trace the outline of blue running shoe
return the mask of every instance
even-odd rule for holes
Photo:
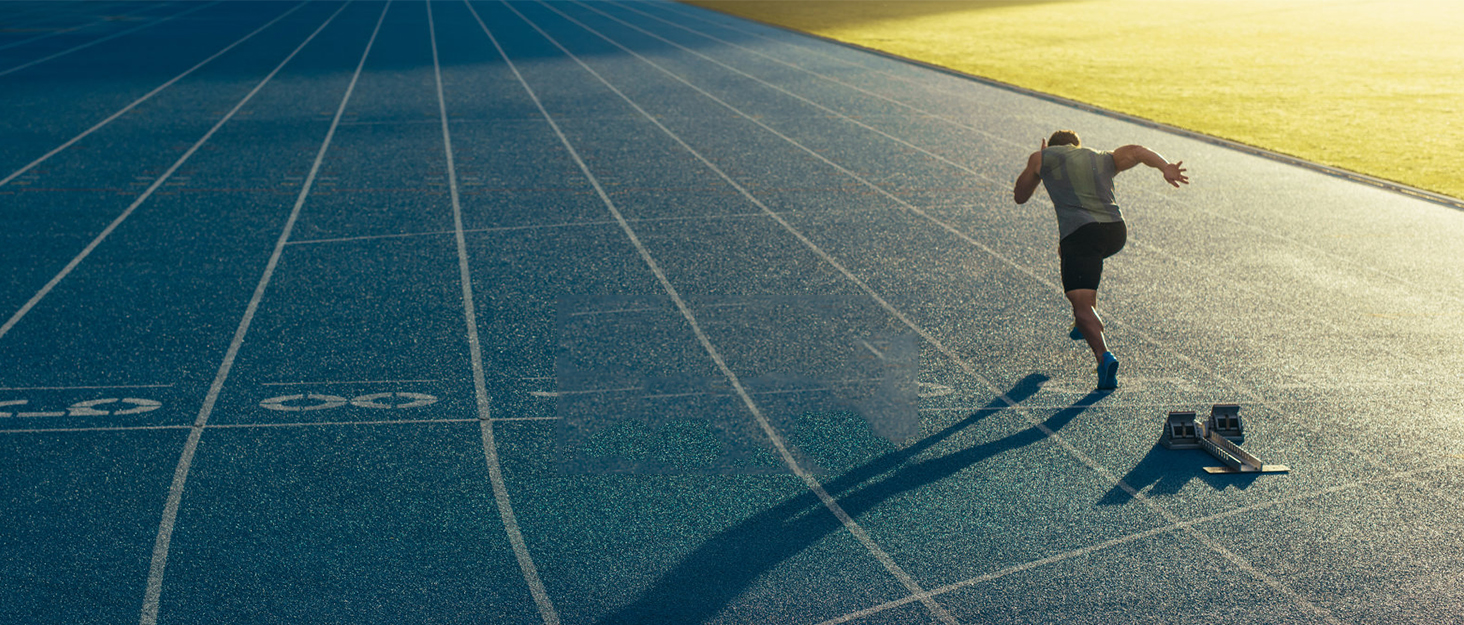
[[[1097,390],[1113,390],[1117,388],[1117,382],[1118,360],[1109,352],[1104,352],[1101,362],[1098,366],[1097,370],[1098,378]]]
[[[1075,341],[1079,341],[1084,340],[1084,336],[1080,328],[1075,324],[1074,324],[1069,333],[1070,338]]]

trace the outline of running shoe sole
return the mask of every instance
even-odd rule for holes
[[[1117,360],[1108,360],[1099,366],[1099,378],[1097,390],[1114,390],[1118,387],[1116,377],[1119,364]]]

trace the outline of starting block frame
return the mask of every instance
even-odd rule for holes
[[[1224,466],[1204,468],[1206,472],[1213,474],[1289,472],[1289,466],[1268,464],[1239,447],[1238,443],[1243,441],[1243,428],[1239,415],[1239,406],[1235,404],[1215,404],[1208,419],[1204,422],[1196,422],[1196,413],[1192,411],[1169,411],[1160,443],[1168,449],[1203,449],[1222,462]]]

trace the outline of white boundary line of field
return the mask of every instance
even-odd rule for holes
[[[0,339],[9,333],[21,319],[43,299],[148,199],[174,173],[274,76],[280,69],[276,68],[176,161],[164,174],[160,176],[117,217],[0,327]],[[0,181],[2,185],[55,154],[75,143],[83,137],[123,114],[144,100],[216,57],[268,27],[303,6],[303,2],[264,26],[161,86],[54,150],[8,177]]]
[[[500,52],[583,173],[592,183],[605,206],[612,213],[632,244],[685,319],[699,342],[764,432],[786,465],[875,559],[914,596],[926,592],[842,507],[823,487],[814,476],[801,467],[780,434],[771,423],[711,342],[693,313],[592,172],[508,56],[499,48]],[[509,3],[501,3],[643,115],[654,123],[709,167],[721,174],[713,165],[643,109]],[[931,597],[922,597],[920,601],[934,617],[949,625],[959,623],[948,611]]]
[[[512,508],[494,437],[491,404],[487,390],[474,296],[452,143],[444,92],[432,6],[428,1],[426,7],[431,40],[436,91],[454,224],[454,232],[467,338],[469,347],[477,413],[480,423],[481,438],[493,496],[506,532],[523,576],[545,625],[559,625],[559,616],[540,578]]]
[[[108,124],[205,65],[263,31],[303,6],[307,3],[301,2],[294,7],[174,77],[155,88],[69,140],[0,180],[0,186],[4,186],[55,155],[64,150]]]
[[[43,63],[62,56],[88,48],[125,35],[158,25],[162,23],[223,3],[219,0],[211,3],[206,4],[155,20],[139,26],[112,34],[36,60],[1,71],[0,77]]]
[[[334,117],[264,270],[205,399],[180,456],[163,512],[153,551],[144,599],[139,619],[140,625],[156,625],[163,580],[173,530],[191,463],[208,420],[274,272],[279,263],[285,246],[314,182],[382,24],[391,3],[387,0],[350,82],[345,91]],[[281,68],[351,3],[346,2],[296,49],[276,70]]]
[[[589,27],[549,4],[539,2],[571,22],[691,88],[711,100],[814,155],[824,162],[917,213],[926,215],[914,206],[810,149],[625,46]],[[973,366],[889,303],[784,220],[777,218],[780,224],[808,247],[850,279],[896,318],[927,341],[970,375],[988,386],[1007,406],[1017,404],[988,381],[976,374]],[[1305,610],[1335,625],[1341,625],[1329,612],[1313,603],[1206,535],[1193,528],[1185,528],[1193,538],[1257,580],[1288,598]],[[1177,523],[1181,520],[1173,513],[1136,490],[1040,421],[1032,420],[1033,424],[1070,455],[1171,523]],[[1052,289],[1056,287],[1030,270],[965,236],[961,236]],[[607,82],[608,86],[654,123],[674,138],[675,134]],[[707,166],[737,188],[743,189],[708,160],[702,159]],[[757,205],[763,205],[744,190],[744,194]],[[701,156],[683,142],[683,146]],[[931,221],[944,224],[930,216]]]

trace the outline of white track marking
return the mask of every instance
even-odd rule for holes
[[[1006,405],[1013,406],[1017,404],[987,379],[975,373],[975,367],[935,338],[932,334],[895,308],[785,220],[775,217],[776,221],[807,247],[863,290],[885,310],[944,354],[956,365],[983,384]],[[809,149],[632,50],[582,23],[549,4],[540,3],[573,23],[693,89],[737,114],[754,122],[858,181],[920,214],[924,213],[856,174]],[[1136,490],[1029,413],[1021,412],[1047,437],[1108,482],[1116,486],[1171,523],[1181,522],[1175,514]],[[1331,623],[1339,623],[1331,614],[1266,574],[1251,566],[1248,562],[1213,539],[1193,528],[1185,528],[1191,537],[1274,590],[1286,596],[1300,607]],[[702,156],[607,81],[600,77],[602,82],[716,173],[751,201],[761,207],[765,206],[709,160]],[[988,251],[992,255],[1053,288],[1050,282],[963,234],[959,236]],[[926,217],[957,233],[954,228],[933,218]],[[581,61],[586,70],[600,76]]]
[[[307,385],[334,385],[357,384],[384,384],[407,383],[431,383],[440,381],[433,379],[407,379],[405,380],[368,380],[346,381],[333,381],[329,380],[325,381],[299,382],[280,382],[260,383],[261,386],[284,386]]]
[[[477,411],[486,463],[494,498],[520,568],[545,625],[559,625],[559,616],[539,576],[513,511],[498,455],[494,435],[490,401],[487,391],[471,276],[453,150],[446,106],[431,2],[427,2],[428,25],[431,38],[436,88],[455,231],[455,238],[467,336],[469,345]]]
[[[157,87],[66,142],[5,177],[0,179],[0,186],[7,184],[67,148],[128,112],[140,104],[222,55],[248,40],[306,5],[302,2],[279,16]]]
[[[748,20],[736,16],[707,9],[687,7],[677,2],[661,2],[642,1],[634,3],[644,6],[654,6],[681,17],[698,21],[719,28],[736,32],[755,37],[780,45],[796,49],[800,52],[814,54],[836,62],[863,70],[880,74],[885,77],[925,87],[929,86],[917,78],[905,75],[889,70],[877,68],[827,52],[816,46],[801,45],[797,38],[808,39],[828,44],[835,44],[839,49],[868,54],[868,52],[849,45],[838,45],[834,40],[766,24],[758,24],[763,27],[785,35],[788,39],[781,39],[733,25],[729,22],[753,23]],[[874,54],[875,58],[905,65],[911,67],[909,63],[903,63],[889,57]],[[697,13],[709,13],[723,20],[719,22]]]
[[[27,29],[43,28],[45,23],[63,19],[80,19],[112,10],[124,5],[136,4],[136,2],[117,1],[111,2],[99,2],[89,7],[87,2],[75,1],[36,0],[30,4],[41,5],[29,10],[22,10],[0,19],[19,20],[11,23],[6,26]],[[56,5],[68,5],[64,7],[64,13],[55,13]],[[34,14],[43,12],[48,13],[39,17]]]
[[[0,327],[1,339],[107,238],[144,203],[196,152],[258,92],[280,70],[281,65],[268,75],[231,110],[177,160],[163,175],[158,178],[115,219]],[[49,154],[1,182],[5,182],[48,157]],[[88,133],[84,133],[51,153],[55,154]],[[127,108],[101,123],[104,124],[127,110]],[[327,21],[334,20],[337,11]],[[299,49],[289,55],[291,59]],[[100,123],[91,130],[99,128]]]
[[[1020,564],[1007,567],[987,574],[946,585],[928,592],[934,596],[966,588],[1046,565],[1087,555],[1161,534],[1185,530],[1194,526],[1243,514],[1248,514],[1302,500],[1315,498],[1388,481],[1413,479],[1420,474],[1458,467],[1456,463],[1400,472],[1330,487],[1316,491],[1294,495],[1268,502],[1235,508],[1219,513],[1150,529]],[[818,623],[817,625],[837,625],[908,604],[916,600],[913,596],[889,602]]]
[[[1453,292],[1422,285],[1387,271],[1280,234],[1271,229],[1263,228],[1205,208],[1197,208],[1186,205],[1186,210],[1199,212],[1262,236],[1275,239],[1336,261],[1342,262],[1406,286],[1457,302],[1464,303],[1464,297]],[[781,60],[753,49],[729,42],[705,33],[626,6],[627,9],[728,46],[737,48],[833,83],[908,109],[933,120],[945,123],[958,128],[985,136],[993,140],[1013,146],[1022,147],[1017,143],[957,120],[953,120],[906,103],[856,86],[802,67],[796,64]],[[773,85],[698,53],[688,51],[736,72],[823,109],[828,109]],[[1147,189],[1138,189],[1139,193],[1161,199],[1167,203],[1174,204],[1180,202],[1170,196]],[[683,47],[606,14],[604,15],[674,45]],[[849,61],[837,60],[893,77],[893,73],[872,69]],[[975,175],[993,182],[999,182],[984,174],[966,169]],[[745,32],[727,25],[719,25],[724,28]],[[713,23],[703,18],[687,15],[704,22]],[[848,120],[867,128],[865,124],[856,120]],[[763,38],[767,37],[753,33],[748,33]],[[603,14],[603,11],[588,7]],[[1306,166],[1309,171],[1318,171]],[[951,162],[937,156],[942,161]],[[1286,159],[1277,162],[1287,163]],[[917,147],[922,152],[929,153]],[[1410,197],[1416,196],[1404,193]],[[886,134],[876,130],[880,134]]]
[[[700,344],[732,387],[789,468],[874,558],[912,594],[924,593],[923,589],[842,507],[815,478],[798,464],[779,432],[775,429],[705,333],[696,318],[623,215],[542,103],[474,10],[474,15],[558,137],[571,157],[595,189],[598,196],[615,218],[630,241],[687,322]],[[652,117],[556,40],[507,2],[502,3],[554,45],[652,121]],[[951,625],[958,622],[947,610],[932,598],[924,597],[920,602],[941,622]]]
[[[286,222],[217,373],[211,385],[180,456],[162,516],[153,552],[139,625],[155,625],[158,617],[159,602],[171,538],[191,463],[208,420],[281,257],[282,253],[320,169],[324,158],[355,87],[391,2],[387,1],[348,86]],[[299,51],[350,3],[345,3],[294,52]]]
[[[158,388],[170,388],[174,386],[173,384],[156,384],[154,385],[108,385],[86,386],[61,386],[43,387],[39,386],[31,387],[12,387],[0,388],[0,391],[19,391],[42,390],[91,390],[114,389],[135,389]]]
[[[251,423],[208,425],[206,429],[243,429],[266,428],[303,428],[329,426],[382,425],[413,424],[470,423],[479,421],[475,418],[445,418],[441,419],[411,419],[389,420],[337,421],[307,422],[275,423]]]
[[[574,228],[609,225],[617,225],[613,220],[603,221],[568,222],[562,223],[465,229],[463,233],[489,233],[549,229]],[[446,230],[415,233],[399,233],[393,234],[290,241],[290,245],[333,243],[386,239],[449,235],[455,234],[455,230]],[[710,221],[754,217],[763,217],[764,213],[745,213],[708,216],[686,217],[662,217],[630,219],[631,223],[678,221]]]
[[[57,36],[63,34],[81,29],[106,23],[109,19],[98,17],[91,21],[67,28],[57,30],[44,34],[0,46],[0,51]],[[129,18],[145,9],[143,9],[139,9],[119,17]],[[144,7],[150,9],[155,7]]]
[[[177,429],[190,429],[190,426],[182,425],[161,425],[159,426],[130,426],[108,427],[60,428],[1,429],[0,434],[58,433],[96,432],[119,431],[139,431]]]
[[[211,430],[220,429],[289,428],[305,428],[327,426],[384,425],[411,424],[471,423],[479,423],[481,419],[475,418],[412,419],[355,421],[338,421],[275,423],[208,424],[204,427]],[[194,429],[192,425],[157,425],[152,426],[83,427],[79,428],[48,428],[0,429],[0,434],[80,432],[133,431],[177,429]],[[507,417],[488,419],[495,422],[528,421],[547,421],[558,420],[558,417]]]
[[[74,47],[0,72],[1,77],[74,52],[79,51],[134,32],[155,26],[159,24],[208,8],[221,3],[221,0],[212,3],[206,4],[144,24],[140,26],[97,39]]]
[[[907,109],[933,120],[947,123],[968,131],[984,136],[991,140],[1007,144],[1014,147],[1031,147],[970,125],[941,117],[901,101],[819,73],[741,45],[721,39],[701,31],[690,28],[626,5],[620,5],[625,9],[730,47],[739,49],[812,76]],[[823,107],[764,81],[704,55],[699,54],[610,15],[586,5],[603,15],[695,54],[709,61],[727,68],[815,106]],[[976,174],[984,178],[991,179],[984,174]]]

